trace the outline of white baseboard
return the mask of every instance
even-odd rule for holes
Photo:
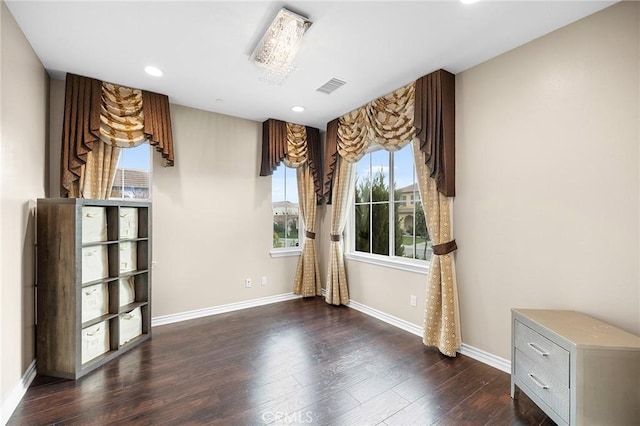
[[[422,338],[423,336],[423,328],[414,324],[370,307],[356,301],[350,300],[347,306],[406,331]],[[457,352],[469,357],[509,374],[511,373],[511,362],[505,359],[475,347],[462,343],[461,347]],[[323,295],[325,295],[325,291],[323,288]]]
[[[510,361],[485,351],[469,345],[462,343],[461,348],[457,351],[461,354],[477,360],[502,371],[506,373],[511,374],[511,363]]]
[[[347,306],[392,325],[422,338],[423,332],[423,328],[416,325],[368,306],[352,300],[350,300]]]
[[[10,393],[6,399],[2,403],[0,420],[0,424],[5,425],[8,421],[28,389],[30,385],[36,376],[36,361],[33,360],[19,382]]]
[[[203,317],[225,313],[275,303],[300,298],[302,296],[289,293],[283,294],[245,301],[232,303],[223,305],[184,312],[155,317],[151,318],[151,326],[154,327]]]

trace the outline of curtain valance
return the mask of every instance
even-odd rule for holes
[[[398,150],[417,137],[421,140],[421,149],[425,154],[427,168],[438,184],[438,191],[450,197],[455,194],[455,76],[443,70],[438,70],[385,96],[379,98],[328,123],[325,148],[325,164],[323,196],[327,201],[331,200],[332,183],[338,155],[348,162],[357,162],[365,153],[372,141],[390,151]]]
[[[168,97],[164,95],[124,87],[90,78],[68,73],[66,79],[64,116],[62,140],[61,179],[61,196],[75,195],[80,194],[78,185],[90,152],[103,143],[115,147],[129,147],[136,146],[147,140],[161,152],[167,166],[173,166],[174,162],[173,144]]]
[[[374,142],[389,151],[397,151],[414,139],[416,131],[414,124],[415,83],[411,83],[389,94],[379,98],[328,123],[325,150],[326,163],[324,181],[324,198],[330,203],[333,176],[335,172],[338,155],[348,162],[355,163],[364,156],[369,145]]]
[[[296,168],[303,164],[308,164],[313,179],[316,196],[316,202],[321,202],[323,190],[322,185],[322,173],[319,129],[273,119],[267,119],[263,124],[262,151],[260,176],[270,176],[282,161],[286,166]]]

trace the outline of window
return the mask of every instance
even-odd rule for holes
[[[273,242],[272,246],[274,249],[299,248],[299,236],[300,222],[296,170],[281,164],[274,172],[272,176],[272,201],[273,223]]]
[[[143,143],[135,148],[121,148],[110,199],[151,199],[151,155],[153,151],[148,143]]]
[[[416,177],[411,143],[397,152],[389,152],[376,146],[371,148],[367,154],[357,163],[356,178],[355,199],[349,236],[352,253],[370,255],[385,256],[389,259],[398,258],[419,260],[423,261],[429,259],[431,252],[431,242],[427,232],[425,217],[422,207]]]

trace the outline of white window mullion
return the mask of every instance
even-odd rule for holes
[[[389,252],[390,256],[395,256],[395,202],[394,179],[394,153],[390,151],[389,156],[389,223]]]
[[[373,253],[372,249],[372,245],[373,237],[372,238],[373,222],[372,218],[373,216],[373,205],[372,194],[373,180],[372,159],[372,155],[373,154],[369,153],[365,155],[367,155],[369,159],[369,198],[368,202],[369,212],[369,234],[368,232],[369,240],[369,254]]]

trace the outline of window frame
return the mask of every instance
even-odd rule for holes
[[[273,202],[274,204],[273,195],[273,176],[271,176],[271,232],[272,236],[271,241],[271,245],[269,253],[272,258],[291,257],[300,256],[302,252],[302,240],[301,236],[304,229],[304,224],[302,215],[300,213],[300,203],[298,199],[298,246],[294,247],[273,247]],[[296,192],[297,190],[297,169],[288,167],[283,162],[275,169],[278,170],[281,166],[285,169],[290,169],[296,172]],[[286,170],[284,170],[284,174],[285,202],[287,201],[286,192],[287,185],[286,178]],[[286,225],[286,219],[285,221],[285,227]]]
[[[425,260],[405,257],[395,255],[395,226],[391,226],[391,221],[389,224],[389,253],[393,253],[393,255],[386,255],[356,251],[355,244],[356,240],[355,235],[355,209],[356,211],[355,190],[356,180],[354,180],[353,196],[349,203],[350,209],[345,231],[345,257],[346,259],[379,266],[397,269],[422,274],[428,274],[430,267],[430,259]],[[394,194],[392,193],[395,180],[394,172],[395,166],[395,152],[389,150],[389,200],[386,201],[389,211],[389,218],[394,218],[397,205]],[[384,148],[372,142],[365,152],[366,155]],[[364,205],[385,204],[380,202],[374,202],[371,200],[367,203],[361,203]],[[413,218],[414,239],[415,237],[415,224],[416,216],[414,213]],[[373,215],[369,214],[370,224],[369,229],[372,229],[371,223]],[[414,165],[414,175],[415,183],[417,184]],[[401,149],[405,149],[410,143]],[[370,239],[370,251],[371,249],[371,237]],[[414,193],[411,197],[415,197]]]

